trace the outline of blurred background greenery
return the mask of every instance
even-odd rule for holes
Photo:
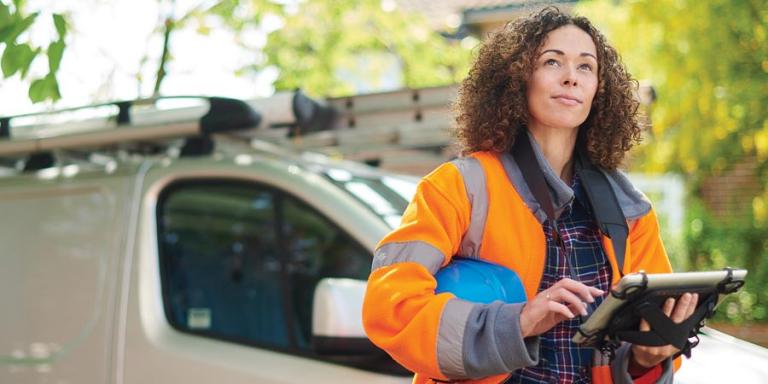
[[[685,247],[675,254],[691,270],[736,266],[749,268],[750,274],[747,287],[719,311],[720,319],[732,321],[765,321],[768,317],[768,208],[768,89],[768,1],[740,1],[710,0],[705,1],[639,0],[635,1],[594,1],[579,3],[578,11],[596,22],[621,53],[626,64],[635,77],[651,83],[656,91],[656,100],[650,107],[651,126],[632,163],[632,170],[654,173],[675,173],[683,176],[687,190],[685,208],[686,212]]]
[[[591,18],[619,50],[631,73],[651,90],[644,113],[651,124],[640,147],[631,155],[630,172],[654,175],[678,175],[685,188],[683,228],[665,228],[665,232],[683,233],[678,239],[667,238],[674,264],[681,269],[698,270],[732,266],[750,269],[747,287],[721,307],[717,320],[731,323],[768,322],[768,29],[768,0],[614,0],[523,2],[473,1],[418,2],[414,0],[262,1],[252,0],[190,1],[163,0],[152,2],[158,15],[146,41],[155,41],[154,53],[136,56],[135,93],[92,93],[89,102],[173,93],[167,82],[180,55],[174,43],[179,36],[191,33],[204,38],[224,29],[231,43],[251,53],[250,59],[230,71],[248,87],[248,75],[269,73],[269,92],[299,88],[315,96],[339,96],[374,91],[455,84],[466,75],[475,47],[488,31],[510,19],[551,3]],[[83,101],[68,99],[66,88],[60,86],[69,46],[84,38],[78,31],[78,18],[65,5],[42,1],[0,0],[0,41],[3,78],[24,84],[28,99],[45,109]],[[17,110],[2,109],[6,115]],[[48,33],[32,33],[37,28]]]

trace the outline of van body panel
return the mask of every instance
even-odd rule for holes
[[[16,178],[0,188],[0,208],[4,221],[0,234],[2,248],[3,266],[0,270],[0,300],[6,308],[0,319],[0,383],[56,382],[67,383],[110,382],[116,286],[120,255],[126,241],[123,229],[127,212],[126,206],[132,181],[128,175],[106,175],[102,171],[41,180],[34,176]]]

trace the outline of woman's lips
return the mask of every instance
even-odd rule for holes
[[[573,97],[562,95],[558,95],[551,97],[556,101],[564,105],[571,106],[577,106],[581,104],[581,101]]]

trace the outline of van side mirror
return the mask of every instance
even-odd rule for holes
[[[377,354],[382,352],[366,337],[362,323],[362,305],[367,283],[365,281],[346,278],[324,278],[317,284],[314,294],[314,300],[312,322],[312,344],[315,351],[322,354]]]
[[[362,324],[362,305],[367,283],[367,281],[344,278],[324,278],[315,286],[312,325],[312,347],[315,352],[342,363],[371,371],[400,376],[409,376],[413,374],[401,366],[382,350],[377,347],[366,337]]]

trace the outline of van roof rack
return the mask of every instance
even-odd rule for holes
[[[247,103],[237,99],[217,97],[173,96],[175,97],[159,97],[129,101],[121,101],[33,114],[0,117],[0,156],[5,157],[47,152],[55,150],[105,146],[134,141],[148,141],[159,139],[199,136],[205,136],[215,133],[236,131],[258,126],[262,116]],[[39,137],[14,133],[13,120],[40,119],[58,114],[94,110],[105,107],[117,108],[117,113],[101,120],[98,126],[83,124],[90,129]],[[193,99],[207,101],[208,109],[193,108],[205,113],[199,113],[192,119],[182,119],[170,124],[153,124],[151,120],[142,122],[133,122],[132,108],[142,106],[153,106],[163,100],[188,100]],[[32,124],[18,127],[31,129],[50,127],[50,124]]]
[[[128,149],[134,151],[162,147],[158,142],[165,139],[186,138],[179,156],[191,156],[211,153],[215,144],[210,134],[228,132],[239,132],[237,136],[244,139],[258,137],[272,142],[333,129],[339,115],[336,108],[310,98],[298,89],[291,93],[285,92],[269,98],[248,102],[230,98],[191,96],[158,97],[131,101],[119,101],[38,113],[0,117],[0,158],[28,156],[27,163],[40,165],[25,166],[25,170],[41,169],[51,165],[52,155],[36,156],[49,161],[29,161],[34,154],[47,154],[55,150],[92,149],[125,144],[133,142],[141,145]],[[185,105],[181,108],[161,109],[157,106],[164,101],[207,101],[208,107]],[[72,115],[81,119],[72,119]]]

